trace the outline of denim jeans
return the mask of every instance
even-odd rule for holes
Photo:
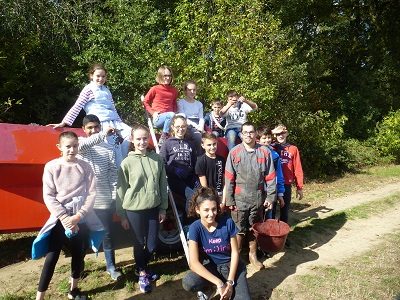
[[[140,210],[136,211],[126,210],[127,219],[129,220],[134,250],[134,257],[137,269],[142,270],[146,270],[152,254],[155,250],[157,245],[158,238],[159,222],[159,208],[151,208],[153,209]]]
[[[235,277],[235,281],[234,290],[231,299],[244,300],[251,299],[248,285],[246,275],[246,267],[240,260]],[[189,271],[182,280],[182,284],[183,288],[187,291],[194,292],[201,291],[205,288],[213,285],[212,283],[197,274],[192,271]],[[210,272],[221,279],[224,283],[227,281],[229,274],[230,266],[230,262],[218,265],[214,264],[213,262],[209,262],[203,266]]]
[[[162,128],[163,133],[169,133],[170,131],[170,127],[171,119],[174,117],[175,113],[173,112],[167,112],[159,114],[155,120],[153,120],[153,126],[155,126],[157,128]]]
[[[228,150],[230,150],[236,145],[236,141],[238,137],[241,138],[240,128],[231,128],[226,130],[225,136],[227,140],[227,144]]]

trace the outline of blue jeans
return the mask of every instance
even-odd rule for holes
[[[231,128],[226,130],[225,136],[227,140],[227,144],[228,150],[230,150],[236,145],[236,141],[238,137],[241,138],[240,128]]]
[[[248,285],[246,275],[246,268],[244,264],[240,260],[235,277],[235,281],[234,290],[231,299],[244,300],[251,299]],[[189,271],[182,280],[182,284],[183,288],[187,291],[194,292],[201,291],[208,286],[212,286],[213,284],[196,273],[192,271]],[[226,282],[229,276],[230,262],[218,265],[214,264],[213,262],[209,262],[203,266],[210,272],[219,278],[224,282]]]
[[[280,208],[280,220],[286,223],[288,223],[288,219],[290,207],[291,199],[291,185],[286,185],[285,183],[284,188],[285,186],[285,191],[283,196],[284,202],[285,204],[283,208]],[[277,202],[275,202],[271,211],[271,214],[266,216],[268,219],[275,218],[276,216]]]
[[[174,117],[175,113],[173,112],[167,112],[159,114],[155,120],[153,120],[153,126],[155,126],[157,128],[162,128],[163,133],[169,133],[170,131],[170,127],[171,119]]]
[[[151,208],[153,209],[140,210],[136,211],[126,210],[127,219],[129,220],[132,236],[131,234],[134,250],[134,256],[136,267],[139,271],[146,270],[152,255],[156,248],[158,239],[159,221],[159,212],[158,208]]]

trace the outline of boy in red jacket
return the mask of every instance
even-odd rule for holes
[[[292,184],[296,184],[297,189],[296,192],[296,196],[300,201],[303,197],[303,172],[300,157],[299,151],[297,147],[287,142],[288,132],[286,126],[280,124],[273,129],[272,132],[276,137],[276,142],[273,146],[280,156],[284,180],[285,191],[284,194],[284,201],[285,205],[280,209],[280,219],[288,224],[288,216],[290,207],[291,197],[291,188]],[[273,216],[275,219],[275,212]]]

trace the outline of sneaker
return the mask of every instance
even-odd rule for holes
[[[206,300],[210,299],[206,294],[201,291],[198,291],[197,294],[197,299],[202,300]]]
[[[146,275],[149,280],[149,281],[153,282],[158,280],[160,277],[159,275],[151,271],[147,271],[147,275]],[[134,272],[136,276],[140,277],[140,273],[139,269],[135,268]]]
[[[158,146],[161,147],[164,142],[168,139],[168,134],[166,133],[162,133],[158,142]]]
[[[114,269],[115,270],[107,270],[107,272],[110,276],[112,280],[117,281],[122,275],[122,273]]]
[[[139,288],[142,293],[147,293],[151,292],[152,289],[151,284],[147,276],[148,275],[142,275],[144,276],[139,276],[138,285],[139,283]]]
[[[74,289],[69,291],[68,294],[68,299],[73,300],[85,300],[87,299],[86,295],[83,294],[79,289],[80,288],[74,288]]]

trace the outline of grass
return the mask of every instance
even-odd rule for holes
[[[400,294],[400,276],[398,272],[400,252],[398,245],[400,241],[400,234],[395,234],[384,240],[384,244],[367,254],[337,266],[315,268],[313,274],[300,276],[295,288],[284,290],[275,289],[272,299],[393,299]],[[316,207],[333,198],[378,187],[384,184],[400,181],[400,166],[385,166],[371,168],[357,174],[350,174],[338,179],[325,182],[318,182],[306,183],[305,190],[305,199],[299,202],[295,201],[294,206]],[[349,220],[355,220],[380,214],[384,217],[384,212],[390,209],[399,202],[400,194],[395,194],[379,200],[360,205],[344,211],[334,213],[323,219],[312,218],[295,226],[291,235],[296,244],[305,244],[314,236],[327,241]],[[85,267],[88,275],[79,283],[83,291],[90,291],[91,299],[120,299],[121,295],[130,296],[137,294],[137,279],[133,274],[133,262],[129,261],[120,266],[125,274],[122,281],[116,282],[111,281],[105,270],[103,255],[98,258],[85,260]],[[29,259],[30,245],[36,233],[0,235],[0,267]],[[167,291],[172,293],[171,297],[176,296],[172,290],[179,287],[176,283],[182,276],[187,267],[185,260],[182,256],[177,255],[172,257],[159,257],[152,264],[153,270],[163,275],[157,285],[164,286]],[[48,299],[63,298],[68,290],[68,282],[70,267],[69,263],[64,265],[58,265],[48,295]],[[34,282],[26,282],[27,286],[16,293],[9,293],[0,291],[0,300],[11,300],[34,299],[35,292],[26,289],[35,290],[39,273]]]
[[[375,299],[399,299],[400,291],[400,275],[398,271],[400,267],[400,247],[396,246],[400,244],[400,233],[395,233],[386,237],[381,244],[364,254],[346,261],[339,265],[326,267],[318,267],[313,270],[312,274],[307,275],[297,276],[297,284],[289,289],[277,289],[274,295],[274,299],[305,299],[309,300],[334,299],[348,299],[352,300]]]

